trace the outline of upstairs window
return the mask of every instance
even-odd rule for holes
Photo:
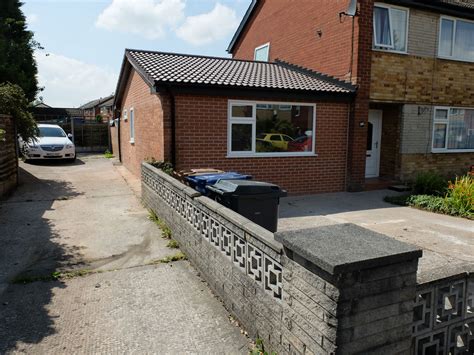
[[[270,43],[267,43],[263,45],[256,48],[254,54],[254,60],[259,61],[268,61],[269,59],[269,53]]]
[[[374,48],[399,52],[407,52],[408,17],[408,11],[407,9],[379,4],[374,5],[373,23],[374,31]]]
[[[457,152],[474,151],[474,109],[451,108],[447,107],[440,107],[435,109],[433,130],[432,149],[433,152]]]
[[[457,60],[474,61],[474,22],[450,18],[442,17],[440,25],[439,46],[438,56]]]

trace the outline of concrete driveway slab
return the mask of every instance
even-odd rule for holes
[[[187,261],[181,261],[170,264],[149,265],[154,261],[176,253],[177,249],[169,249],[157,226],[148,219],[148,213],[137,199],[139,180],[124,172],[122,167],[116,167],[102,156],[80,156],[75,164],[50,163],[46,164],[21,164],[21,185],[11,198],[0,203],[0,353],[81,354],[91,353],[204,354],[218,353],[243,354],[248,352],[249,341],[236,326],[230,323],[225,309]],[[31,282],[24,284],[11,284],[12,280],[25,277],[32,281],[36,276],[50,276],[52,272],[73,269],[94,271],[86,276],[59,281]]]

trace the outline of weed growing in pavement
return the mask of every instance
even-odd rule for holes
[[[174,249],[179,248],[179,243],[176,241],[172,239],[170,240],[169,241],[166,246],[169,248],[170,248]]]
[[[151,263],[151,264],[168,263],[176,261],[185,260],[187,260],[187,256],[182,252],[180,251],[175,254],[170,256],[167,256],[161,259],[156,260],[152,262]]]
[[[108,150],[106,150],[104,154],[104,157],[108,159],[114,158],[114,155]]]
[[[103,271],[99,270],[94,270],[80,269],[82,270],[63,271],[65,272],[56,271],[48,275],[32,276],[20,276],[13,279],[10,283],[17,284],[26,284],[39,281],[51,281],[69,279],[77,277],[81,277],[86,276],[91,274],[100,273]]]
[[[172,234],[171,230],[163,220],[159,218],[153,210],[149,209],[149,219],[153,222],[161,229],[162,233],[162,238],[167,239],[171,239]]]
[[[255,342],[254,350],[253,348],[249,353],[251,355],[277,355],[277,353],[275,352],[268,353],[266,350],[265,352],[263,340],[261,338],[257,338]]]

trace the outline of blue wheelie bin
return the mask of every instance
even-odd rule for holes
[[[207,174],[191,176],[186,177],[186,181],[188,182],[190,186],[199,192],[203,195],[207,196],[211,193],[205,186],[211,186],[215,184],[220,180],[248,180],[252,179],[252,175],[246,175],[235,172],[223,172],[225,173],[211,174]]]

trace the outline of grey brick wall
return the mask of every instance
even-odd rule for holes
[[[403,106],[402,113],[401,141],[401,145],[400,149],[402,154],[422,154],[431,153],[431,142],[433,118],[433,107],[428,105],[411,105],[407,104]]]
[[[433,57],[437,56],[439,14],[411,8],[410,10],[409,19],[408,46],[408,53],[411,55],[426,57]]]
[[[397,263],[391,254],[389,265],[368,263],[344,272],[327,272],[276,241],[273,234],[228,209],[205,197],[169,176],[147,164],[142,164],[142,202],[167,223],[183,251],[229,310],[243,325],[252,337],[260,337],[264,342],[266,349],[282,354],[319,354],[392,353],[406,353],[411,347],[411,333],[416,279],[417,257]]]

